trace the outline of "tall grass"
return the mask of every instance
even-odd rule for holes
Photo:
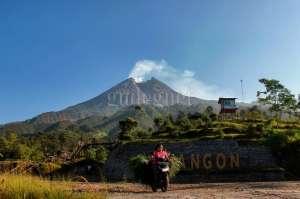
[[[26,176],[6,174],[2,174],[0,177],[0,199],[104,199],[105,195],[103,193],[99,193],[77,192],[73,191],[68,187],[67,183],[60,183],[43,180],[39,178],[30,176]]]

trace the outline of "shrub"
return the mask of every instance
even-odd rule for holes
[[[218,128],[216,131],[216,135],[218,135],[220,139],[224,139],[225,135],[225,134],[222,128]]]
[[[204,121],[200,118],[198,119],[193,122],[195,127],[198,128],[198,129],[204,127],[202,126],[206,126],[205,125]]]
[[[96,149],[94,148],[89,148],[85,153],[85,159],[90,160],[96,160]]]
[[[119,121],[119,127],[121,131],[119,134],[119,139],[122,140],[129,140],[133,138],[134,137],[130,134],[132,134],[132,130],[136,128],[138,126],[138,122],[133,118],[129,117],[124,120]]]
[[[186,131],[192,128],[192,124],[189,119],[187,115],[183,113],[179,113],[179,114],[175,123],[175,125],[180,129],[178,130],[185,131]]]
[[[129,160],[129,167],[132,172],[133,172],[135,179],[142,182],[143,183],[149,183],[151,178],[149,177],[152,177],[146,174],[150,174],[148,164],[149,161],[147,156],[144,154],[139,154],[139,155],[132,157]]]
[[[183,163],[181,162],[179,158],[173,155],[171,155],[170,160],[170,176],[171,178],[176,176],[177,173],[182,169],[183,165]]]
[[[251,123],[251,124],[248,125],[246,131],[247,136],[251,137],[255,137],[257,134],[256,130],[256,126],[255,125]]]
[[[271,129],[277,126],[277,123],[275,119],[271,119],[267,121],[266,124],[267,128],[270,128]]]
[[[256,130],[257,136],[263,136],[265,133],[265,128],[264,124],[257,124],[256,126]]]
[[[262,124],[257,124],[257,125],[250,123],[247,128],[246,131],[246,133],[250,138],[255,137],[260,137],[264,135],[265,133],[264,125]]]
[[[287,135],[290,133],[280,132],[271,132],[268,137],[267,140],[267,144],[271,147],[273,152],[277,157],[277,159],[280,165],[290,172],[295,175],[300,176],[300,152],[299,154],[300,148],[300,137],[298,133],[291,133],[289,134],[294,136],[290,137]]]
[[[140,127],[135,129],[134,129],[131,134],[132,134],[132,138],[148,138],[150,135],[150,133],[149,133],[144,129]]]
[[[41,173],[41,174],[46,175],[51,173],[57,170],[61,169],[61,165],[54,163],[42,163],[39,165],[39,169]]]
[[[297,131],[294,129],[287,129],[286,134],[290,137],[294,137],[296,135]]]
[[[209,115],[210,119],[213,121],[217,121],[218,117],[219,116],[215,113],[213,113]]]
[[[284,148],[288,143],[289,139],[287,135],[283,133],[278,133],[272,132],[274,133],[270,133],[266,140],[268,145],[272,148],[273,152],[277,153],[281,151],[283,147]]]
[[[107,149],[101,146],[101,148],[100,146],[97,150],[96,148],[96,161],[103,164],[106,162],[108,156],[108,152]]]
[[[290,143],[284,147],[281,151],[279,158],[281,161],[281,165],[290,172],[295,175],[300,176],[300,163],[299,165],[300,159],[300,152],[299,154],[300,148],[300,140]]]

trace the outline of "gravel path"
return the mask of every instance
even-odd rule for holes
[[[300,198],[300,182],[248,182],[244,183],[238,182],[240,183],[211,183],[189,184],[170,184],[170,190],[166,193],[159,192],[155,193],[152,193],[150,188],[142,185],[136,184],[126,183],[106,184],[106,189],[108,192],[108,198],[113,199],[177,199],[181,198],[186,199],[193,199],[200,198],[202,199],[219,198],[225,199],[230,198],[235,198],[252,199],[256,198],[275,199],[293,199]]]

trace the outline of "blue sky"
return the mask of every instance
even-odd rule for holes
[[[164,75],[170,73],[172,77],[163,76],[156,70],[142,74],[145,78],[155,75],[180,90],[182,86],[175,84],[174,79],[189,78],[180,85],[193,84],[193,88],[199,88],[195,95],[206,98],[225,94],[240,97],[240,79],[244,80],[246,100],[254,100],[256,91],[261,88],[257,80],[263,77],[279,79],[296,94],[300,92],[300,11],[300,0],[253,0],[249,1],[235,0],[191,0],[187,1],[173,0],[160,0],[148,1],[144,0],[104,1],[94,0],[84,1],[70,0],[34,1],[0,0],[0,123],[22,120],[30,118],[42,112],[58,110],[88,99],[97,95],[134,73],[136,68],[146,65],[163,66]]]

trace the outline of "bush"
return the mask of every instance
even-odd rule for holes
[[[183,113],[179,113],[178,117],[175,123],[175,124],[178,128],[178,129],[182,131],[186,131],[192,128],[193,127],[192,124],[189,119],[187,115]]]
[[[92,160],[97,162],[100,163],[104,164],[106,161],[108,156],[108,152],[107,149],[101,146],[97,148],[90,148],[85,152],[84,157],[87,160]]]
[[[271,133],[270,133],[266,140],[268,145],[272,148],[273,152],[277,153],[281,151],[283,147],[284,148],[288,143],[289,139],[287,135],[283,133],[277,133],[273,132]]]
[[[106,162],[108,156],[108,152],[107,149],[101,146],[101,148],[100,146],[97,150],[96,148],[96,161],[103,164]]]
[[[144,154],[139,154],[139,155],[132,157],[129,160],[129,167],[132,172],[133,172],[135,179],[136,180],[143,182],[141,183],[146,183],[146,184],[150,183],[151,176],[150,176],[146,174],[150,174],[148,164],[149,160],[147,156]]]
[[[150,131],[149,133],[144,129],[140,127],[135,129],[134,129],[131,134],[132,135],[132,139],[141,138],[148,138],[150,135]]]
[[[61,169],[61,165],[56,163],[41,163],[39,166],[40,173],[44,175],[46,175],[56,171],[60,169]]]
[[[181,162],[179,158],[173,155],[171,155],[170,160],[170,176],[171,178],[176,176],[177,173],[182,169],[183,165],[183,163]]]
[[[261,136],[265,134],[265,129],[264,124],[257,124],[256,127],[256,131],[258,134],[258,136]]]
[[[246,131],[247,136],[251,137],[255,137],[256,135],[257,134],[255,125],[251,123],[251,124],[248,125]]]
[[[222,128],[218,128],[216,131],[216,135],[218,135],[220,139],[224,139],[225,135],[225,134]]]
[[[213,113],[209,115],[210,119],[213,121],[217,121],[218,117],[219,116],[215,113]]]
[[[267,140],[267,144],[271,147],[274,154],[275,154],[280,165],[281,166],[290,172],[295,175],[300,176],[300,152],[299,154],[300,148],[300,137],[298,133],[290,132],[291,133],[281,132],[271,132],[268,137]],[[287,136],[289,133],[292,137]]]
[[[271,119],[267,121],[266,124],[267,128],[273,129],[273,128],[277,126],[277,123],[275,119]]]
[[[287,145],[282,149],[279,157],[281,161],[281,165],[286,169],[293,174],[298,176],[299,178],[300,176],[300,152],[299,154],[300,148],[300,142],[299,140],[291,143],[290,143]]]
[[[247,133],[248,137],[252,138],[254,137],[258,137],[258,138],[263,136],[265,133],[265,129],[263,124],[257,124],[257,125],[250,123],[247,128],[246,131],[246,135]]]
[[[193,120],[194,126],[198,129],[199,129],[205,126],[205,125],[204,121],[200,118],[198,119],[194,121]]]
[[[89,148],[85,153],[85,159],[90,160],[96,160],[96,149],[94,148]]]
[[[290,137],[294,137],[297,133],[298,132],[294,129],[287,129],[286,134],[286,135]]]

